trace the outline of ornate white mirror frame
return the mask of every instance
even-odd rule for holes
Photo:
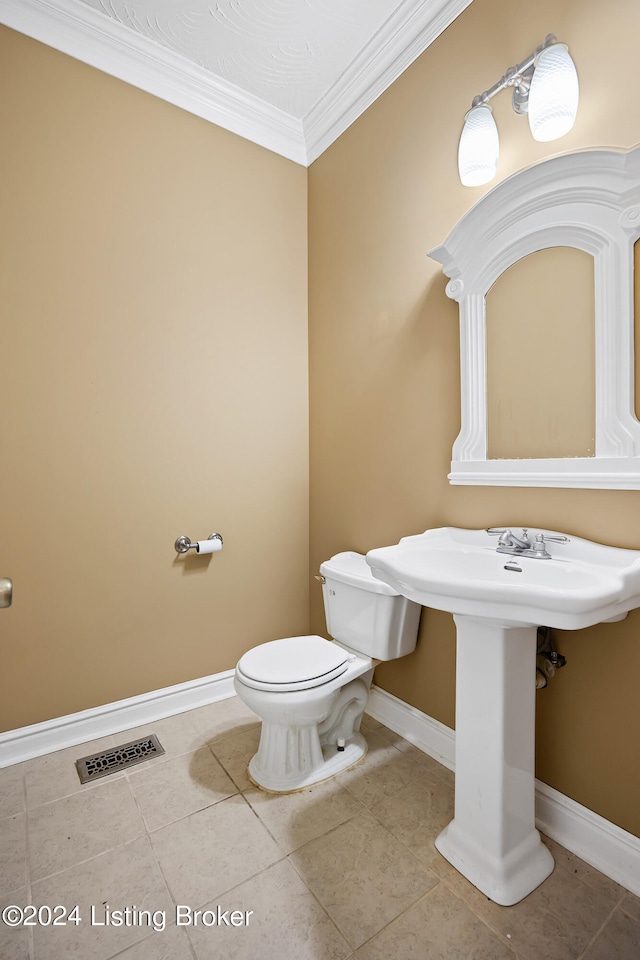
[[[461,219],[443,244],[429,252],[450,279],[446,294],[459,303],[461,366],[461,430],[453,447],[450,482],[454,484],[640,489],[640,423],[634,410],[634,244],[640,235],[640,146],[629,151],[591,150],[552,158],[513,175],[490,191]],[[523,257],[542,249],[560,246],[574,247],[593,255],[595,288],[595,456],[580,458],[528,459],[487,459],[487,413],[485,295],[503,272]]]

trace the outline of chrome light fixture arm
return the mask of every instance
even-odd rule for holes
[[[528,112],[528,97],[536,59],[544,49],[558,42],[555,34],[548,34],[543,42],[527,57],[520,63],[507,69],[501,79],[488,89],[475,97],[472,102],[472,108],[488,103],[496,94],[508,87],[514,87],[512,102],[513,108],[516,113],[523,115]]]

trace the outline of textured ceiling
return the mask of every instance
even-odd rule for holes
[[[0,22],[298,163],[308,165],[349,127],[473,0],[0,0]]]
[[[82,0],[88,5],[133,30],[173,50],[214,74],[299,119],[303,119],[404,0]]]

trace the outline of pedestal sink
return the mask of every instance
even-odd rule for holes
[[[457,631],[456,703],[456,773],[454,818],[435,841],[437,849],[492,901],[508,907],[525,897],[550,874],[555,863],[535,828],[534,784],[536,635],[538,625],[577,630],[599,622],[623,619],[629,610],[640,606],[640,552],[606,546],[575,537],[561,543],[541,539],[551,556],[525,556],[509,552],[498,552],[487,531],[448,527],[402,539],[397,545],[371,550],[366,558],[374,574],[414,602],[453,613]],[[546,538],[564,538],[554,531],[534,531]]]

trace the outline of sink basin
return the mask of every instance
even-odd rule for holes
[[[517,903],[544,881],[554,869],[553,858],[535,828],[535,682],[537,626],[580,629],[602,621],[619,620],[640,604],[640,552],[601,545],[574,536],[567,542],[544,541],[549,558],[498,552],[487,531],[448,527],[402,539],[397,545],[371,550],[366,557],[374,575],[414,602],[452,613],[457,627],[455,817],[434,842],[441,854],[491,900],[505,906]],[[547,537],[563,537],[559,534],[542,531]],[[424,643],[432,642],[427,632]]]
[[[375,576],[390,584],[405,596],[424,605],[456,614],[569,629],[580,629],[605,620],[621,619],[628,611],[640,605],[640,552],[612,547],[573,537],[566,543],[546,542],[551,560],[496,552],[496,543],[486,531],[444,527],[401,539],[398,544],[370,551],[366,558]],[[540,531],[546,536],[561,536],[551,531]]]

